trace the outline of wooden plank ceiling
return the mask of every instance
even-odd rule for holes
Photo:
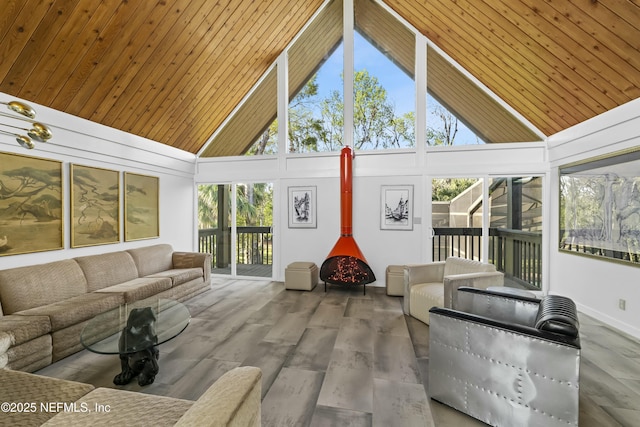
[[[155,1],[95,0],[3,0],[0,22],[0,91],[5,93],[192,152],[197,153],[322,4],[322,0],[291,1],[287,0],[161,0]],[[553,134],[640,96],[640,0],[546,0],[442,1],[384,0],[385,3],[546,135]]]

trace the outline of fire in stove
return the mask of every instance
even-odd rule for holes
[[[326,283],[341,285],[363,285],[363,293],[365,285],[376,281],[375,276],[359,248],[352,234],[352,160],[354,156],[352,148],[347,146],[342,149],[340,161],[340,178],[341,234],[337,242],[322,265],[320,271],[320,278]]]

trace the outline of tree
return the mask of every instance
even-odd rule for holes
[[[260,136],[256,142],[245,153],[245,155],[250,156],[269,154],[275,154],[277,151],[277,130],[278,124],[276,118],[272,123]]]
[[[236,217],[238,226],[252,226],[271,225],[273,222],[273,185],[270,183],[257,183],[255,184],[238,184],[236,193],[237,207]],[[220,188],[225,189],[222,191],[229,191],[230,185],[203,184],[198,186],[198,225],[199,229],[218,228],[219,224],[218,215],[218,205],[221,199],[219,194]],[[230,212],[231,205],[224,206],[224,212]],[[231,197],[221,198],[230,203]]]
[[[289,107],[289,121],[288,132],[289,152],[301,153],[306,152],[318,152],[318,135],[322,134],[321,120],[317,117],[315,117],[313,113],[320,101],[318,93],[317,75],[314,75],[295,96],[291,101]]]
[[[374,149],[399,148],[405,145],[413,146],[415,142],[415,117],[413,113],[407,113],[401,116],[395,116],[395,108],[392,102],[388,100],[387,92],[380,84],[377,78],[369,74],[367,70],[355,71],[354,78],[354,140],[353,144],[355,149]],[[333,91],[330,96],[322,101],[321,116],[321,132],[317,134],[317,138],[324,146],[322,151],[338,150],[343,144],[343,117],[344,103],[341,92]]]
[[[477,180],[473,178],[446,178],[444,179],[434,179],[432,182],[432,201],[450,201],[474,184]]]
[[[237,205],[236,220],[238,226],[260,226],[272,224],[272,208],[273,188],[272,184],[262,183],[257,183],[253,184],[238,184],[236,194]]]
[[[212,184],[204,184],[198,186],[198,228],[200,229],[217,228],[218,224],[217,210],[218,198],[218,185]]]
[[[375,76],[370,75],[366,69],[354,73],[354,149],[376,149],[397,148],[415,145],[415,115],[412,111],[396,117],[395,107],[388,98],[387,93]],[[317,76],[315,74],[303,87],[290,102],[288,134],[289,152],[299,152],[338,151],[344,145],[344,101],[341,91],[333,91],[323,99],[318,96]],[[249,150],[248,155],[275,153],[277,144],[277,119],[272,124]]]
[[[441,145],[449,146],[454,145],[456,136],[458,132],[458,118],[450,113],[450,112],[440,105],[436,105],[431,112],[434,117],[439,119],[441,125],[436,127],[430,126],[427,127],[427,145],[432,146],[443,146]]]

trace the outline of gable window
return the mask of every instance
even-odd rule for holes
[[[443,145],[474,144],[483,141],[488,143],[540,141],[540,137],[536,134],[481,88],[467,75],[457,68],[437,50],[429,44],[427,48],[427,69],[428,113],[428,131],[435,131],[431,138],[427,134],[427,145]]]
[[[334,0],[325,4],[280,57],[281,77],[286,76],[286,80],[278,80],[277,66],[272,67],[213,137],[201,157],[278,154],[278,147],[287,153],[301,153],[338,151],[346,142],[358,150],[404,149],[420,146],[446,146],[468,144],[539,141],[540,137],[507,105],[498,99],[473,76],[455,64],[452,59],[419,34],[381,2],[369,0]],[[278,122],[278,96],[281,102],[288,102],[286,126]],[[345,14],[353,4],[353,26]],[[344,87],[353,87],[353,97],[344,95]],[[416,61],[416,55],[426,62],[426,66]],[[285,87],[279,87],[278,82],[286,82]],[[286,137],[277,134],[286,130]],[[350,80],[344,82],[345,72]],[[415,85],[418,76],[421,85]]]
[[[354,149],[371,150],[415,147],[415,35],[378,3],[368,0],[354,0]]]
[[[277,154],[277,66],[274,66],[264,77],[239,107],[225,123],[221,129],[215,134],[212,141],[203,152],[202,157]]]
[[[319,15],[300,36],[288,52],[289,99],[288,152],[299,153],[340,150],[343,131],[343,108],[340,102],[343,97],[342,75],[344,66],[343,57],[343,1],[334,1],[326,6]]]

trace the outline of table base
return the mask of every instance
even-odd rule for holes
[[[114,377],[113,384],[120,385],[125,385],[130,383],[136,377],[140,386],[148,385],[153,383],[159,371],[158,359],[159,357],[159,350],[155,347],[150,348],[133,354],[120,354],[121,367],[122,372]]]

